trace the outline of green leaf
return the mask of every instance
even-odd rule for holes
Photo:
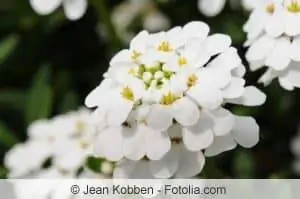
[[[4,145],[5,147],[9,148],[18,142],[18,140],[16,136],[14,134],[4,123],[0,121],[0,143]]]
[[[86,164],[87,168],[88,168],[93,171],[97,173],[100,173],[101,171],[101,166],[102,160],[100,158],[92,157],[88,157]]]
[[[254,177],[255,169],[255,161],[252,153],[248,151],[244,150],[241,150],[236,152],[234,162],[234,169],[236,177],[241,178],[252,178]]]
[[[16,35],[11,35],[7,37],[0,42],[0,64],[2,64],[12,52],[16,47],[19,41],[19,37]]]
[[[62,102],[60,106],[60,111],[62,112],[66,112],[71,110],[75,110],[78,106],[79,102],[78,94],[73,91],[68,91],[70,92],[67,92],[64,96],[62,100]]]
[[[6,179],[7,178],[8,170],[5,168],[0,166],[0,179]]]
[[[26,120],[28,124],[38,119],[44,118],[48,117],[51,113],[52,109],[52,105],[53,95],[52,89],[48,83],[49,78],[50,74],[49,67],[45,66],[39,70],[35,77],[33,81],[33,83],[28,93],[26,105]]]
[[[6,90],[0,90],[0,105],[3,105],[14,108],[21,110],[23,110],[25,105],[26,99],[26,93],[20,90],[8,89],[4,89]]]

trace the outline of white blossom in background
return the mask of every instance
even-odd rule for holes
[[[34,11],[41,15],[47,15],[57,10],[61,5],[63,9],[66,16],[69,20],[77,20],[81,18],[85,13],[87,9],[87,0],[29,0],[30,4]]]
[[[99,86],[92,91],[87,97],[85,103],[88,107],[96,109],[92,116],[94,121],[99,123],[97,139],[94,144],[95,154],[110,161],[121,161],[117,167],[115,176],[130,176],[130,170],[136,176],[138,172],[131,168],[140,167],[142,176],[148,174],[157,178],[182,177],[191,177],[197,175],[203,167],[205,162],[205,156],[213,156],[234,148],[238,144],[247,148],[254,146],[259,141],[259,128],[254,119],[250,117],[236,116],[223,106],[228,103],[249,106],[257,106],[264,103],[266,96],[254,86],[246,86],[244,78],[245,69],[235,48],[231,47],[231,40],[229,36],[221,34],[209,35],[209,27],[205,23],[195,21],[187,24],[182,27],[175,27],[168,31],[151,34],[146,31],[141,31],[131,42],[129,48],[122,50],[111,59],[109,68]]]
[[[291,150],[292,152],[295,157],[295,159],[292,166],[293,166],[293,168],[294,172],[298,174],[299,176],[300,174],[300,132],[299,134],[300,127],[298,128],[298,132],[296,136],[296,137],[293,138],[291,142]]]
[[[287,90],[292,90],[300,87],[300,52],[299,54],[300,46],[300,0],[270,0],[253,10],[247,23],[245,24],[244,29],[247,34],[247,41],[245,45],[249,47],[246,57],[250,65],[250,69],[253,71],[257,70],[265,66],[268,68],[259,81],[267,85],[271,83],[273,79],[278,78],[280,85]]]
[[[92,144],[96,135],[96,130],[91,119],[91,112],[86,109],[80,109],[80,110],[57,116],[51,119],[38,120],[30,125],[28,129],[28,140],[13,147],[5,156],[5,165],[9,171],[9,178],[36,178],[40,179],[47,178],[77,178],[79,170],[85,167],[87,158],[93,154],[93,149]],[[100,171],[108,176],[112,174],[112,164],[104,162],[104,166]],[[50,160],[46,168],[44,164]]]
[[[224,9],[227,2],[227,0],[198,0],[198,8],[201,13],[208,17],[212,17],[216,16],[221,13],[223,9]],[[232,8],[235,9],[241,6],[242,7],[246,10],[251,10],[260,5],[263,2],[268,0],[228,0]]]
[[[127,42],[128,42],[133,38],[135,33],[130,28],[130,27],[136,19],[140,19],[142,24],[143,28],[151,32],[161,31],[170,28],[170,21],[167,16],[162,13],[151,0],[142,0],[144,1],[136,0],[128,0],[123,2],[119,5],[115,7],[112,13],[111,18],[120,38]]]

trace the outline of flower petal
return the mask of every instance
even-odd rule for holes
[[[183,97],[175,102],[172,107],[172,111],[173,115],[177,122],[183,125],[190,126],[196,124],[199,119],[199,114],[200,116],[199,110],[196,104],[188,98],[187,97]]]
[[[192,88],[187,92],[187,95],[196,101],[199,105],[199,106],[203,108],[214,109],[218,107],[222,104],[223,99],[222,96],[222,92],[216,88],[211,85],[206,85],[202,83]]]
[[[50,0],[52,1],[46,0],[31,0],[29,1],[32,7],[37,13],[42,15],[46,15],[51,13],[59,7],[62,1],[63,0]]]
[[[171,146],[171,142],[167,132],[162,132],[156,131],[148,127],[147,127],[143,133],[146,138],[146,145],[147,149],[146,153],[148,158],[152,160],[158,160],[160,159],[170,150]],[[154,146],[155,143],[155,148]]]
[[[285,37],[280,37],[280,38],[276,40],[276,43],[273,49],[269,55],[267,57],[265,63],[267,66],[271,67],[276,70],[282,70],[289,66],[290,60],[291,62],[289,51],[290,53],[290,42],[289,38]]]
[[[184,146],[181,146],[181,152],[180,156],[179,167],[176,173],[176,178],[190,178],[195,176],[199,174],[202,170],[204,166],[205,162],[205,158],[202,152],[201,151],[195,152],[193,152],[186,150]]]
[[[168,129],[171,125],[173,121],[173,118],[170,111],[170,107],[154,104],[156,105],[152,105],[148,114],[147,119],[147,123],[149,126],[150,127],[158,131],[164,131]]]
[[[234,149],[237,145],[233,138],[231,134],[230,134],[223,136],[219,136],[215,137],[213,144],[206,149],[205,152],[205,156],[209,157],[218,155],[219,154],[223,152],[228,151]]]
[[[240,58],[238,54],[236,49],[232,47],[230,47],[225,51],[217,56],[207,67],[210,68],[216,68],[230,71],[235,68],[239,67],[242,63]]]
[[[237,143],[246,148],[250,148],[254,146],[258,143],[259,139],[259,127],[256,122],[252,117],[239,116],[235,116],[235,123],[234,128],[232,132],[232,134]]]
[[[183,33],[186,40],[195,39],[203,40],[204,39],[208,36],[209,32],[209,27],[206,23],[199,21],[194,21],[187,23],[183,28]]]
[[[286,24],[286,16],[285,12],[280,9],[276,9],[272,16],[272,17],[269,18],[268,23],[266,23],[265,32],[266,30],[267,34],[273,37],[277,37],[281,35],[285,32]],[[279,11],[276,11],[277,10]]]
[[[266,95],[255,87],[253,86],[249,86],[245,88],[245,91],[243,96],[239,98],[233,99],[227,99],[226,101],[230,103],[247,106],[258,106],[264,104],[266,100]]]
[[[300,37],[298,36],[299,37],[295,37],[292,42],[290,52],[290,58],[294,60],[294,61],[298,61],[299,63],[300,59]],[[299,26],[300,28],[300,25]]]
[[[223,89],[223,97],[226,98],[237,98],[243,95],[243,94],[245,90],[244,86],[245,84],[245,80],[241,78],[232,77],[230,84]]]
[[[235,118],[231,112],[223,108],[220,108],[210,112],[214,122],[213,129],[214,132],[216,136],[222,136],[227,134],[233,129],[234,125]]]
[[[124,128],[123,133],[124,140],[123,145],[123,152],[125,157],[131,160],[137,161],[138,160],[142,159],[146,153],[145,142],[145,133],[147,132],[144,132],[145,126],[143,125],[139,125],[138,127],[134,128]]]
[[[210,145],[213,141],[214,136],[211,128],[213,127],[213,122],[211,118],[207,115],[204,113],[200,115],[200,118],[197,124],[191,127],[184,127],[182,130],[183,141],[186,148],[191,151],[198,151],[204,149]]]
[[[274,48],[275,42],[276,40],[273,38],[267,35],[265,35],[261,37],[252,44],[246,54],[246,59],[250,62],[264,59],[272,50]],[[251,69],[251,70],[255,70],[256,68]]]
[[[87,0],[63,0],[63,7],[66,15],[68,19],[73,20],[77,20],[81,18],[85,13],[87,8]]]
[[[222,34],[213,34],[207,38],[205,42],[206,46],[206,49],[209,54],[210,55],[212,56],[220,53],[223,52],[229,48],[231,44],[231,39],[228,35]]]
[[[198,9],[205,15],[209,17],[212,17],[218,15],[223,9],[225,5],[226,1],[224,0],[198,0]]]
[[[149,162],[151,171],[156,178],[161,178],[165,179],[169,178],[173,176],[177,170],[179,166],[180,147],[178,145],[174,145],[170,151],[161,159],[156,161],[151,161]]]
[[[116,161],[120,160],[123,156],[123,144],[122,127],[112,127],[105,129],[101,132],[99,134],[95,141],[94,148],[95,155],[100,156],[98,157],[103,157],[110,161]]]

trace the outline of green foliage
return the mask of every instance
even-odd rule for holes
[[[256,167],[254,158],[252,153],[248,151],[244,150],[237,150],[235,154],[234,165],[233,163],[234,168],[234,172],[237,178],[254,178],[255,171],[255,167]]]
[[[50,116],[51,112],[53,96],[52,90],[50,84],[49,86],[50,70],[48,66],[44,66],[40,68],[40,69],[37,73],[34,78],[30,89],[27,96],[26,103],[25,117],[27,124],[29,124],[34,121],[41,118],[45,118],[49,116]]]
[[[0,41],[0,68],[1,70],[1,65],[8,57],[16,47],[19,41],[19,37],[16,35],[10,35]]]
[[[5,147],[9,149],[11,147],[18,142],[18,140],[16,136],[14,134],[4,123],[0,121],[0,143],[5,146]]]

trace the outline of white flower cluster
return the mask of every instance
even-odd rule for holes
[[[295,157],[295,159],[292,166],[293,166],[293,170],[298,174],[300,174],[300,126],[298,129],[298,133],[295,138],[292,139],[291,146],[291,150]]]
[[[244,29],[247,34],[247,41],[245,45],[249,47],[246,57],[250,64],[250,69],[253,71],[257,70],[266,65],[268,68],[264,75],[260,78],[260,82],[268,85],[274,78],[278,78],[280,85],[287,90],[292,90],[300,87],[300,6],[300,0],[269,0],[263,3],[253,11],[247,23],[245,24]]]
[[[31,124],[28,129],[28,140],[13,147],[5,156],[5,165],[9,170],[9,178],[71,178],[78,177],[78,175],[85,175],[86,171],[80,172],[84,167],[89,156],[92,156],[93,150],[92,143],[95,137],[95,131],[94,126],[90,120],[90,112],[86,109],[80,109],[82,110],[72,112],[62,115],[57,116],[49,120],[39,120]],[[113,171],[105,166],[103,173],[109,174]]]
[[[208,17],[213,17],[219,14],[224,8],[227,1],[228,0],[198,0],[198,8],[202,14],[203,14]],[[231,7],[234,8],[241,6],[245,9],[247,10],[251,10],[261,3],[262,2],[267,1],[265,0],[229,0]]]
[[[57,9],[62,5],[62,6],[67,18],[70,20],[77,20],[81,18],[85,13],[88,5],[87,4],[87,0],[29,0],[31,6],[38,14],[43,15],[47,15],[51,13]]]
[[[266,96],[254,86],[245,86],[244,74],[245,70],[235,48],[231,47],[231,39],[227,35],[215,34],[209,36],[209,26],[202,22],[191,22],[182,27],[176,27],[166,32],[150,34],[146,31],[142,31],[131,41],[129,49],[122,50],[112,58],[109,69],[100,85],[87,96],[85,104],[89,107],[97,107],[93,115],[94,121],[98,121],[99,134],[94,144],[96,155],[103,157],[111,161],[120,161],[114,173],[116,177],[152,178],[189,177],[197,175],[203,167],[205,160],[204,156],[213,156],[225,151],[233,149],[239,144],[244,147],[252,147],[259,141],[259,128],[255,121],[252,117],[236,116],[223,107],[227,103],[251,106],[263,105]]]

